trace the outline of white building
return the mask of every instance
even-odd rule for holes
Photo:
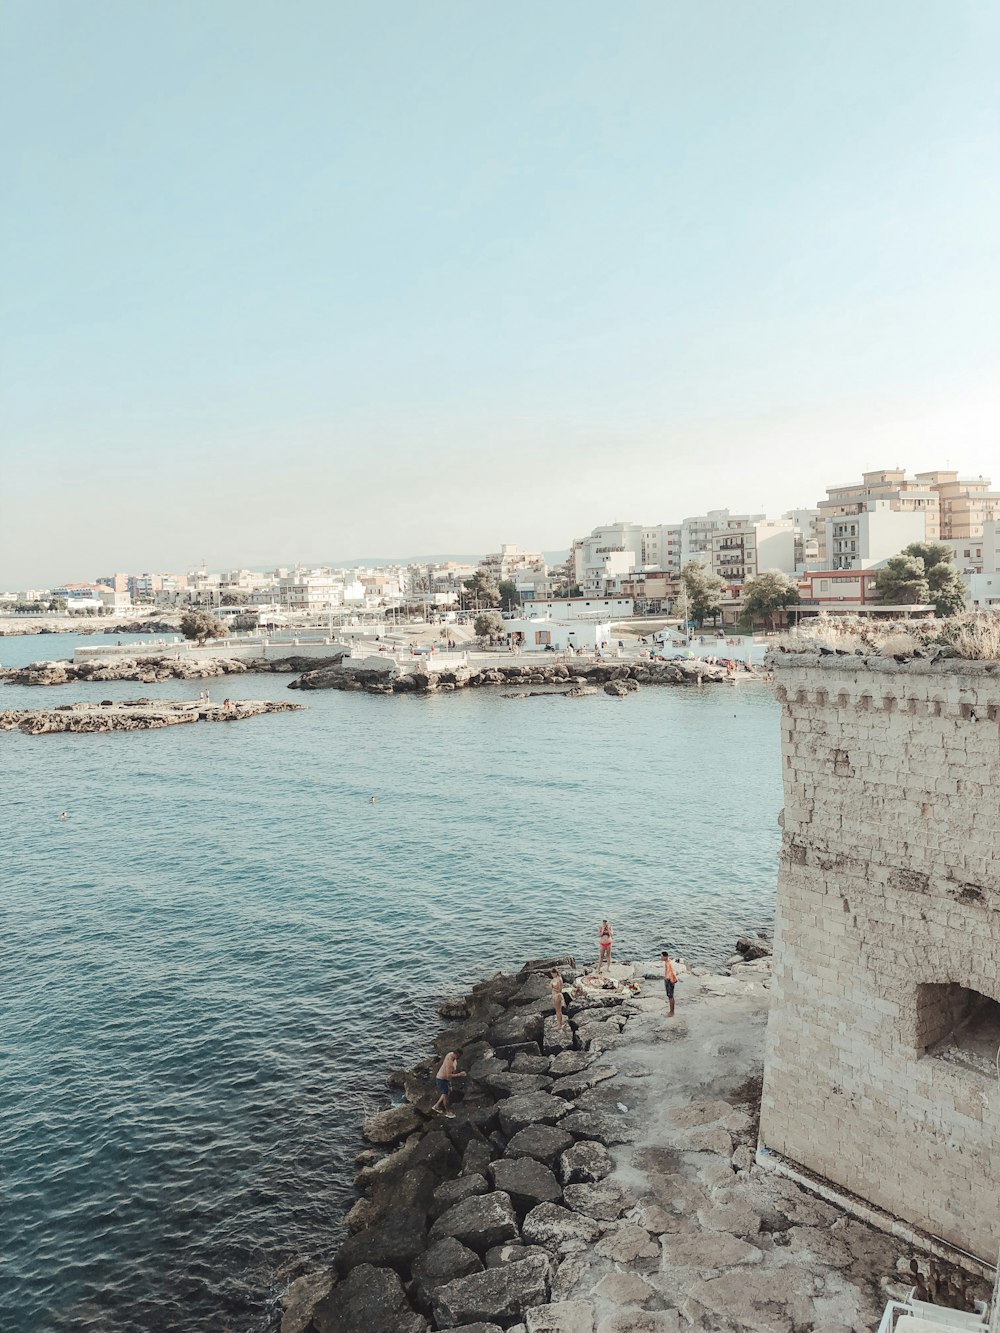
[[[820,545],[826,553],[825,567],[832,570],[871,568],[898,554],[910,543],[926,541],[926,515],[921,509],[904,510],[893,508],[891,500],[873,499],[865,502],[858,512],[837,514],[823,519],[823,540]]]
[[[509,644],[518,652],[564,651],[581,648],[591,650],[611,641],[611,629],[610,622],[526,616],[504,622],[504,630]]]
[[[711,510],[705,515],[685,518],[681,524],[680,551],[680,565],[681,569],[692,560],[698,560],[707,565],[711,563],[712,539],[715,533],[732,524],[760,522],[766,519],[766,514],[731,514],[728,509]]]
[[[966,578],[971,608],[984,609],[1000,610],[1000,573],[995,572],[989,573],[984,573],[969,574]]]
[[[292,610],[304,611],[334,609],[343,605],[343,577],[326,570],[313,570],[308,572],[297,571],[278,580],[277,599],[282,606]]]
[[[624,620],[633,617],[634,603],[631,598],[579,598],[541,601],[528,600],[523,603],[522,611],[525,619],[550,618],[567,622]]]

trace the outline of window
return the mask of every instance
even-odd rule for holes
[[[1000,1002],[954,982],[920,984],[917,988],[917,1019],[916,1042],[918,1053],[973,1072],[995,1078],[997,1053],[1000,1048]]]

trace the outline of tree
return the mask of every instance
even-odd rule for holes
[[[933,603],[937,616],[947,616],[959,612],[966,604],[966,588],[954,564],[954,555],[950,547],[942,543],[917,543],[908,545],[901,554],[890,558],[876,576],[876,590],[880,601],[886,604],[909,605]]]
[[[224,606],[233,606],[244,605],[248,600],[249,596],[246,592],[238,591],[224,593],[220,600],[220,604]]]
[[[481,639],[493,639],[502,632],[503,624],[500,614],[495,611],[485,611],[476,616],[474,623],[474,632]]]
[[[468,598],[477,606],[497,607],[500,603],[500,591],[495,578],[489,570],[480,567],[474,573],[472,577],[464,582],[464,587]]]
[[[209,612],[201,610],[193,610],[184,614],[181,620],[180,629],[186,639],[195,640],[201,646],[208,638],[222,638],[226,636],[228,631],[225,625]]]
[[[743,587],[741,618],[752,627],[757,619],[763,619],[770,630],[774,628],[775,613],[800,602],[800,595],[793,579],[779,570],[769,570],[746,580]]]
[[[699,627],[703,626],[705,620],[710,617],[714,623],[721,609],[721,595],[724,585],[723,580],[714,574],[698,561],[692,560],[683,568],[682,577],[688,605],[688,617],[696,621]]]
[[[511,612],[521,605],[521,597],[517,590],[516,584],[511,580],[504,580],[499,583],[498,587],[501,609],[507,612]]]

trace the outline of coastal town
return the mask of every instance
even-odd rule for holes
[[[1000,494],[986,477],[967,478],[950,469],[908,474],[898,468],[866,472],[858,481],[830,487],[817,504],[772,517],[720,508],[673,523],[606,522],[555,555],[507,544],[477,559],[447,559],[259,570],[117,573],[86,578],[77,570],[58,587],[0,591],[0,623],[7,632],[21,632],[31,620],[57,618],[79,630],[88,618],[166,619],[192,609],[204,610],[239,630],[370,623],[394,624],[413,617],[451,623],[490,607],[521,624],[504,626],[504,635],[531,638],[565,627],[564,642],[573,622],[667,616],[725,627],[802,621],[819,614],[897,617],[1000,607]],[[542,630],[533,623],[539,618],[554,623]]]

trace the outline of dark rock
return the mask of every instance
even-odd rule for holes
[[[526,1309],[545,1303],[549,1297],[551,1277],[551,1261],[540,1255],[532,1255],[522,1261],[456,1279],[438,1289],[433,1302],[434,1318],[439,1329],[455,1329],[474,1321],[495,1322],[505,1329],[518,1320]],[[391,1324],[372,1324],[366,1333],[380,1327],[398,1332]]]
[[[551,1261],[551,1255],[548,1250],[538,1246],[526,1245],[521,1241],[511,1241],[490,1250],[486,1256],[486,1268],[500,1267],[505,1264],[518,1262],[531,1257],[540,1257]]]
[[[752,961],[759,958],[770,957],[772,953],[772,949],[763,939],[746,937],[741,937],[736,944],[736,949],[746,961]]]
[[[467,1198],[487,1193],[490,1187],[482,1174],[470,1173],[442,1183],[434,1192],[433,1199],[429,1211],[432,1218],[438,1217],[448,1209]]]
[[[483,1174],[493,1158],[493,1150],[492,1145],[485,1141],[473,1141],[468,1145],[462,1158],[461,1175]]]
[[[541,1014],[514,1011],[496,1020],[488,1027],[487,1038],[495,1049],[512,1046],[522,1047],[528,1043],[538,1043],[542,1037],[543,1021]]]
[[[593,1063],[596,1057],[592,1054],[581,1050],[566,1050],[553,1057],[550,1062],[549,1072],[556,1077],[579,1073]]]
[[[483,1263],[477,1255],[453,1237],[446,1237],[434,1243],[413,1262],[413,1277],[415,1293],[419,1307],[429,1314],[433,1295],[437,1288],[452,1280],[483,1269]]]
[[[579,1139],[595,1140],[608,1146],[633,1142],[637,1134],[635,1127],[626,1122],[623,1116],[588,1110],[574,1110],[571,1114],[565,1117],[561,1123],[563,1128]]]
[[[446,1133],[443,1130],[427,1133],[413,1149],[408,1165],[411,1169],[417,1166],[424,1166],[440,1179],[449,1179],[458,1174],[461,1163],[461,1157]]]
[[[406,1209],[389,1214],[376,1225],[357,1232],[342,1245],[334,1260],[334,1268],[342,1276],[359,1265],[370,1264],[379,1267],[391,1267],[408,1277],[411,1264],[424,1249],[426,1234],[426,1219],[423,1213]]]
[[[552,1203],[543,1203],[530,1211],[524,1220],[523,1235],[526,1242],[566,1253],[583,1250],[600,1237],[603,1228],[591,1218]]]
[[[314,1309],[312,1325],[318,1333],[371,1333],[375,1330],[390,1330],[394,1333],[427,1333],[427,1321],[414,1311],[407,1300],[398,1275],[390,1269],[364,1264],[355,1268],[318,1303]]]
[[[568,955],[558,957],[546,959],[530,960],[523,965],[519,974],[522,978],[526,974],[539,972],[548,973],[557,968],[561,973],[572,970],[576,971],[576,962],[575,957]]]
[[[553,1125],[566,1115],[572,1104],[543,1092],[512,1097],[500,1104],[499,1111],[500,1126],[504,1133],[511,1136],[531,1125]]]
[[[543,1055],[536,1055],[521,1052],[517,1054],[511,1064],[510,1068],[512,1073],[541,1074],[548,1074],[549,1058]]]
[[[575,1183],[591,1183],[604,1179],[614,1168],[614,1163],[608,1150],[602,1143],[585,1140],[577,1143],[562,1154],[559,1160],[558,1175],[564,1186]]]
[[[543,1001],[547,1007],[551,1008],[550,977],[544,973],[531,973],[511,999],[509,1003],[512,1008],[519,1007],[529,1004],[533,1005]]]
[[[505,1154],[508,1158],[527,1157],[535,1159],[549,1167],[553,1167],[561,1155],[572,1148],[574,1141],[571,1135],[559,1127],[537,1124],[532,1124],[516,1133],[510,1140],[506,1147]]]
[[[468,1001],[465,997],[444,1000],[438,1007],[437,1011],[440,1017],[450,1021],[467,1019],[470,1013]]]
[[[450,1208],[433,1222],[430,1234],[432,1241],[451,1235],[479,1253],[518,1235],[516,1216],[510,1198],[500,1191],[468,1198]]]
[[[484,1081],[487,1088],[497,1097],[504,1098],[547,1090],[551,1086],[552,1080],[548,1075],[538,1074],[503,1072],[496,1074],[491,1074]]]
[[[363,1136],[370,1142],[382,1145],[390,1145],[406,1138],[425,1124],[425,1118],[410,1103],[378,1112],[367,1119],[363,1126]]]
[[[503,1191],[509,1195],[518,1211],[522,1215],[539,1203],[560,1201],[562,1197],[562,1189],[551,1170],[533,1158],[525,1157],[504,1157],[494,1162],[489,1169],[491,1178],[496,1189]]]

